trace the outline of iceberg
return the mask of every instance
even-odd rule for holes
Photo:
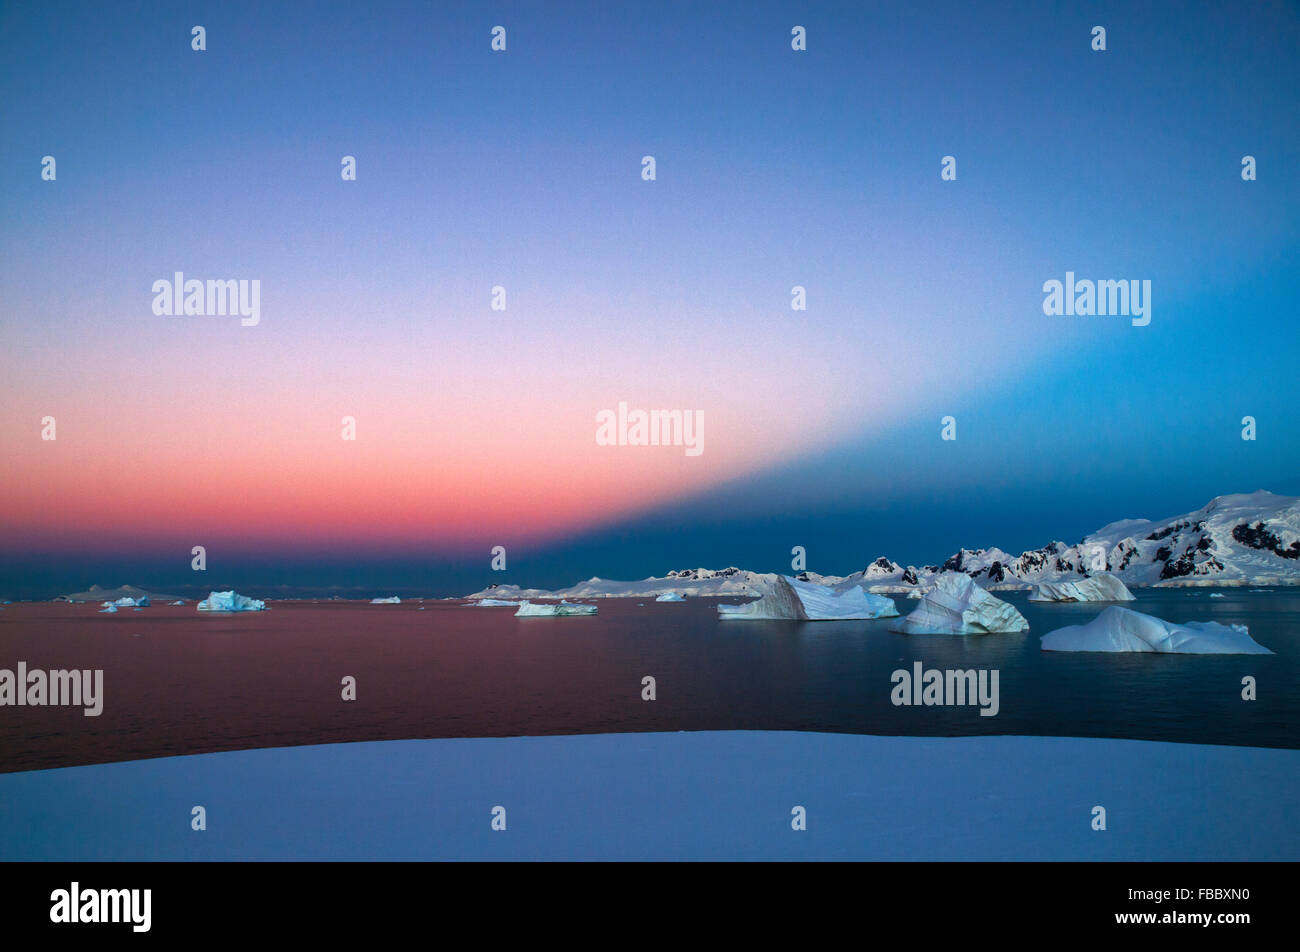
[[[108,589],[98,585],[93,585],[87,591],[58,596],[55,601],[80,602],[95,602],[114,601],[123,597],[135,598],[135,605],[143,605],[141,597],[147,597],[154,601],[163,602],[174,600],[179,596],[152,591],[136,586],[126,585]]]
[[[118,608],[112,602],[105,602],[103,607],[98,611],[101,613],[114,613],[118,612]]]
[[[859,585],[837,592],[822,585],[788,578],[786,580],[795,591],[809,620],[866,620],[889,617],[897,617],[899,613],[893,599],[869,592]]]
[[[676,592],[666,592],[654,598],[656,602],[681,602],[685,601],[685,596]]]
[[[174,606],[181,605],[185,604],[184,600],[177,600],[169,603]]]
[[[471,603],[472,605],[480,607],[513,607],[518,606],[522,603],[517,601],[487,598],[483,598]]]
[[[741,605],[733,605],[721,604],[717,606],[720,620],[807,620],[808,616],[804,609],[802,602],[789,582],[784,576],[775,576],[764,585],[765,590],[757,600]]]
[[[596,615],[598,610],[596,605],[575,604],[565,601],[555,604],[534,604],[526,600],[519,604],[515,617],[551,617]]]
[[[825,586],[784,576],[775,576],[765,584],[765,590],[758,600],[742,605],[717,605],[719,619],[794,620],[812,621],[829,620],[863,620],[898,616],[898,611],[892,599],[866,592],[860,585],[837,592]]]
[[[1270,650],[1260,645],[1251,638],[1245,625],[1228,626],[1213,622],[1189,622],[1177,624],[1118,606],[1109,606],[1089,623],[1061,628],[1044,635],[1041,640],[1041,649],[1049,651],[1188,653],[1203,654],[1273,654]]]
[[[372,598],[370,604],[400,604],[400,597],[395,596],[384,598]]]
[[[1210,593],[1209,597],[1214,598],[1222,598],[1226,597],[1224,594],[1215,592],[1216,593]]]
[[[229,590],[222,592],[211,591],[207,599],[198,602],[197,610],[201,612],[233,612],[266,610],[266,606],[264,601],[252,599]]]
[[[1029,629],[1028,622],[1015,607],[993,596],[973,582],[970,577],[960,572],[944,572],[936,580],[934,589],[923,597],[919,606],[892,629],[907,634],[943,634],[958,635],[1020,632]]]
[[[119,598],[114,601],[106,601],[102,603],[105,606],[113,605],[118,608],[129,607],[146,607],[151,604],[148,596],[144,595],[137,598],[126,596]]]
[[[1046,582],[1038,584],[1028,600],[1037,602],[1133,601],[1135,597],[1120,579],[1108,573],[1097,573],[1092,576],[1075,581],[1058,582],[1054,583]]]

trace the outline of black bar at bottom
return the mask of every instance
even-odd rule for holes
[[[1046,927],[1066,936],[1106,934],[1183,939],[1193,932],[1226,940],[1285,928],[1295,908],[1288,900],[1295,867],[1276,863],[1171,864],[995,863],[738,864],[140,863],[10,864],[0,904],[6,937],[34,934],[94,941],[114,935],[139,941],[291,934],[296,939],[380,936],[411,927],[450,939],[445,927],[469,928],[473,937],[498,939],[511,929],[535,940],[560,927],[571,936],[621,922],[629,937],[680,935],[707,920],[741,932],[774,924],[821,929],[842,923],[867,936],[892,924],[922,928],[926,939],[984,936],[1041,937]]]

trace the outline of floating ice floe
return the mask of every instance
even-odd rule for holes
[[[1093,576],[1073,581],[1039,583],[1029,597],[1030,601],[1041,602],[1133,601],[1134,596],[1121,580],[1109,573],[1099,572]]]
[[[1054,630],[1041,638],[1041,649],[1051,651],[1187,653],[1224,654],[1270,654],[1274,653],[1252,640],[1245,625],[1226,626],[1215,622],[1170,623],[1156,617],[1117,606],[1110,606],[1088,623]]]
[[[371,599],[371,604],[400,604],[400,597],[395,596],[385,598],[379,597]]]
[[[237,594],[232,590],[221,592],[211,591],[208,598],[199,602],[196,609],[201,612],[233,612],[266,610],[265,602]]]
[[[1215,593],[1210,593],[1209,597],[1214,598],[1222,598],[1227,597],[1222,593],[1213,592]]]
[[[598,608],[594,605],[577,604],[563,601],[557,604],[534,604],[526,600],[519,604],[515,617],[551,617],[596,615]]]
[[[177,600],[170,603],[171,605],[176,606],[185,604],[185,600]]]
[[[937,577],[934,589],[925,595],[916,609],[894,626],[893,630],[911,634],[941,634],[960,635],[1020,632],[1029,628],[1028,622],[1015,607],[991,595],[962,572],[946,572]]]
[[[676,592],[665,592],[655,598],[655,602],[681,602],[685,601],[685,596]]]
[[[764,584],[765,591],[758,600],[742,605],[717,605],[720,620],[748,619],[765,620],[864,620],[898,616],[898,611],[892,599],[868,593],[858,585],[838,593],[822,585],[781,576],[775,576]]]
[[[98,611],[101,613],[118,613],[118,608],[112,602],[105,602],[103,607]]]
[[[518,601],[488,598],[482,598],[471,603],[479,607],[513,607],[518,606],[522,603]]]

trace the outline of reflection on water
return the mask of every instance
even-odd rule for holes
[[[97,615],[93,605],[15,604],[0,615],[0,667],[104,668],[104,714],[88,719],[77,709],[6,707],[0,720],[0,771],[240,748],[416,737],[735,729],[803,730],[887,734],[953,735],[1002,733],[1109,737],[1300,748],[1300,592],[1228,590],[1218,599],[1205,590],[1137,590],[1133,608],[1173,621],[1206,620],[1247,625],[1255,640],[1277,653],[1271,656],[1043,653],[1038,638],[1052,629],[1089,620],[1101,605],[1029,603],[1024,593],[997,593],[1017,606],[1031,623],[1030,632],[990,636],[903,635],[889,631],[890,621],[801,623],[716,620],[715,599],[670,603],[602,600],[596,617],[515,619],[510,608],[472,608],[433,602],[380,606],[357,603],[276,602],[269,613],[204,617],[187,607],[160,606],[129,614]],[[996,717],[981,717],[976,707],[894,706],[891,673],[920,661],[926,668],[999,670],[1000,708]],[[1241,680],[1249,674],[1258,682],[1258,701],[1241,700]],[[341,701],[341,678],[356,677],[357,701]],[[642,701],[642,677],[656,678],[656,701]],[[916,604],[899,598],[904,614]]]

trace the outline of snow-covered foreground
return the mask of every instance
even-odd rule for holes
[[[240,751],[0,775],[0,861],[287,860],[807,860],[1300,860],[1300,821],[1292,804],[1300,779],[1300,751],[1099,739],[1010,736],[934,738],[744,731],[588,735],[372,742]],[[207,830],[191,830],[191,808],[206,809]],[[1092,830],[1093,807],[1105,807],[1107,830]],[[806,810],[806,831],[790,828],[795,806]],[[506,809],[506,830],[492,830],[493,807]]]

